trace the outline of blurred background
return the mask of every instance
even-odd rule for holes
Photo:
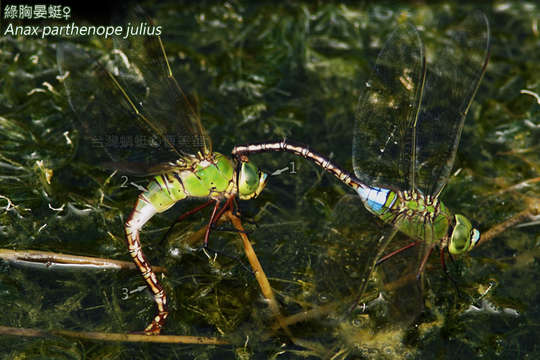
[[[142,344],[86,341],[60,337],[38,338],[1,335],[0,354],[7,359],[288,359],[439,358],[539,358],[540,237],[538,221],[527,220],[503,232],[466,255],[447,263],[450,275],[445,275],[437,255],[430,258],[422,290],[413,281],[402,287],[398,279],[416,269],[410,266],[414,253],[394,256],[372,278],[373,285],[361,302],[371,304],[370,311],[343,311],[362,280],[362,266],[373,254],[384,226],[364,209],[353,192],[310,162],[286,153],[251,155],[250,160],[272,174],[261,197],[239,204],[248,235],[275,292],[285,317],[320,308],[322,314],[290,325],[297,342],[272,328],[272,317],[244,257],[238,235],[225,223],[211,235],[210,246],[220,252],[215,262],[200,251],[196,232],[208,223],[209,210],[176,225],[166,242],[160,240],[176,217],[199,204],[196,200],[184,201],[150,221],[142,233],[142,244],[151,263],[168,269],[162,281],[169,296],[171,312],[163,334],[215,336],[229,340],[230,346]],[[491,60],[466,120],[452,175],[441,197],[447,207],[468,217],[483,232],[525,210],[538,208],[540,167],[540,37],[538,27],[540,8],[534,1],[486,1],[473,5],[456,2],[294,2],[283,4],[250,1],[208,2],[148,1],[141,4],[154,23],[163,27],[162,37],[176,80],[196,103],[215,150],[228,155],[236,144],[287,139],[306,144],[352,172],[351,150],[355,107],[386,37],[399,23],[412,22],[427,46],[469,13],[479,9],[487,15],[491,28]],[[4,36],[9,21],[2,12],[0,50],[0,249],[39,250],[130,261],[122,229],[140,190],[125,183],[145,186],[150,179],[123,175],[97,165],[77,128],[58,72],[56,52],[59,42],[79,43],[82,47],[105,51],[107,44],[102,38]],[[0,327],[132,333],[143,329],[156,307],[138,271],[35,268],[0,260],[0,303],[3,309]],[[96,2],[83,5],[61,3],[71,7],[71,18],[58,24],[124,24],[134,3]],[[44,25],[38,20],[12,21],[22,25]],[[397,236],[393,249],[408,240]],[[80,92],[101,91],[88,88]]]

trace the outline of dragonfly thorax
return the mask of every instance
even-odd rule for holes
[[[393,225],[399,230],[413,239],[433,243],[447,237],[449,229],[453,216],[438,198],[428,195],[424,195],[420,192],[415,190],[409,191],[394,191],[389,189],[362,185],[357,190],[367,209],[385,222]]]
[[[415,189],[410,191],[397,191],[395,205],[391,212],[391,216],[388,217],[388,221],[392,221],[399,230],[414,239],[424,242],[429,245],[447,238],[451,222],[453,217],[450,212],[438,198],[430,195],[425,195]]]
[[[441,204],[437,197],[433,197],[430,195],[424,195],[420,192],[416,190],[410,191],[399,191],[397,194],[399,200],[398,203],[398,212],[407,216],[413,217],[414,216],[433,222],[441,212]]]

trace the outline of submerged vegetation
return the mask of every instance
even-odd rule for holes
[[[239,205],[248,236],[272,286],[291,335],[279,329],[246,262],[238,234],[225,221],[211,234],[210,247],[218,252],[209,257],[200,251],[200,230],[207,224],[209,209],[181,222],[163,243],[162,237],[176,217],[200,203],[193,201],[180,204],[148,223],[141,240],[151,263],[167,269],[162,281],[169,295],[171,313],[164,334],[218,337],[231,345],[173,345],[75,340],[69,337],[0,336],[0,354],[5,357],[72,358],[316,359],[377,358],[499,357],[504,358],[538,357],[539,294],[536,284],[540,273],[539,224],[526,219],[476,248],[471,253],[448,264],[450,275],[446,277],[436,256],[429,260],[424,289],[401,286],[402,274],[414,273],[414,251],[390,258],[371,281],[392,296],[384,299],[374,290],[361,300],[370,310],[347,310],[361,281],[361,264],[373,250],[382,225],[364,210],[356,197],[337,181],[309,163],[287,154],[262,154],[249,157],[272,175],[260,198]],[[289,5],[238,3],[223,4],[151,4],[146,7],[155,24],[162,26],[163,38],[176,79],[199,106],[203,124],[213,141],[213,149],[227,155],[235,144],[288,138],[307,144],[350,170],[354,108],[386,36],[399,23],[407,21],[417,26],[425,43],[437,40],[441,30],[473,8],[465,6],[400,4],[392,6],[313,5],[300,2]],[[109,46],[102,39],[2,37],[0,47],[0,249],[36,250],[130,261],[122,228],[139,192],[131,183],[145,187],[148,181],[98,166],[91,149],[78,132],[57,71],[56,50],[58,41],[78,42],[81,46],[101,50]],[[525,210],[539,208],[540,147],[540,57],[538,21],[540,9],[531,2],[482,3],[492,27],[491,61],[465,124],[453,174],[441,197],[447,206],[466,215],[483,232]],[[141,331],[154,311],[154,302],[137,271],[25,266],[0,259],[0,302],[4,310],[0,327],[126,333]],[[393,249],[408,242],[404,236],[394,240]],[[82,16],[74,12],[74,20],[83,23]]]

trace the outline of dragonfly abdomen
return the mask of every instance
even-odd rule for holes
[[[361,184],[358,179],[347,172],[335,164],[329,159],[305,146],[293,144],[283,140],[284,141],[262,143],[258,144],[242,145],[236,146],[231,153],[236,156],[255,153],[272,151],[277,152],[283,151],[292,153],[310,160],[332,174],[342,182],[356,190]]]
[[[158,314],[144,331],[149,334],[158,334],[168,314],[167,305],[167,299],[164,291],[150,265],[142,251],[140,240],[140,231],[146,222],[157,213],[164,212],[177,202],[188,197],[208,197],[216,199],[220,199],[232,196],[235,191],[232,161],[215,152],[213,156],[209,156],[205,159],[189,158],[184,159],[177,164],[184,164],[171,171],[158,175],[151,180],[146,190],[139,195],[134,208],[125,225],[125,231],[130,254],[136,264],[141,271],[144,279],[152,291],[158,310]]]
[[[389,189],[382,188],[376,187],[371,187],[366,185],[362,185],[356,189],[356,190],[361,199],[368,210],[377,216],[385,220],[385,216],[396,204],[397,196],[396,192]]]

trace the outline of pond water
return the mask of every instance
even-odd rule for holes
[[[182,201],[170,210],[151,219],[142,232],[142,246],[151,264],[165,267],[166,275],[159,277],[169,297],[170,314],[162,334],[223,338],[229,345],[140,343],[78,339],[71,336],[22,336],[15,329],[66,330],[77,332],[131,333],[142,331],[155,313],[154,301],[137,270],[110,270],[54,266],[42,267],[0,260],[0,303],[5,312],[0,321],[0,354],[5,358],[76,359],[316,359],[537,358],[540,316],[538,280],[540,275],[540,236],[538,220],[524,219],[463,256],[446,261],[449,274],[444,273],[437,255],[430,256],[422,283],[414,280],[420,249],[412,249],[392,257],[371,275],[368,290],[351,311],[351,304],[363,280],[365,264],[376,255],[378,239],[389,229],[366,210],[352,191],[309,161],[286,153],[251,155],[250,160],[272,175],[260,197],[238,204],[247,234],[272,287],[288,330],[279,329],[246,259],[238,233],[225,221],[211,233],[209,257],[202,250],[197,231],[205,227],[211,212],[207,209],[177,224],[164,242],[161,238],[177,217],[202,202],[195,200]],[[352,148],[355,107],[386,38],[399,23],[414,23],[432,58],[429,45],[440,40],[443,32],[477,8],[441,3],[433,6],[398,3],[391,6],[294,3],[288,5],[242,2],[196,5],[149,1],[143,5],[156,26],[162,26],[162,37],[175,78],[195,103],[215,150],[227,155],[238,144],[287,139],[306,144],[352,172]],[[130,261],[122,229],[140,191],[150,180],[98,165],[102,155],[79,132],[57,68],[57,47],[66,42],[100,53],[110,45],[101,37],[0,37],[0,249],[36,250]],[[539,7],[531,2],[483,2],[481,6],[491,25],[491,59],[467,117],[452,174],[441,196],[447,208],[467,216],[482,233],[523,211],[539,209],[540,145],[540,59]],[[100,25],[125,24],[127,11],[111,5],[110,16],[91,20]],[[80,105],[104,94],[84,84],[70,89]],[[81,26],[91,17],[74,6],[71,20]],[[389,252],[407,244],[410,240],[400,234],[391,241]],[[117,98],[104,105],[114,107]]]

